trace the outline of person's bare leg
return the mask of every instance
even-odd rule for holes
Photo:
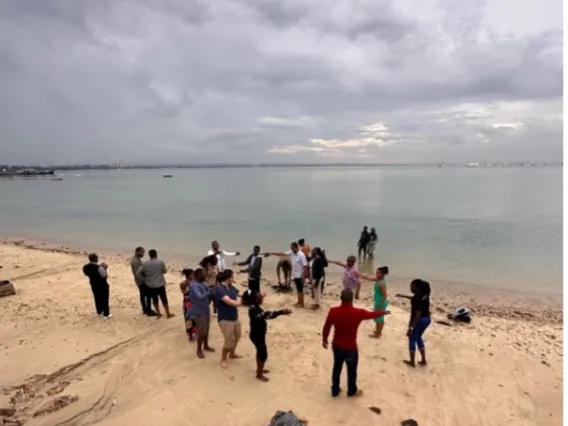
[[[228,365],[227,358],[231,350],[223,348],[222,350],[221,367],[224,368],[228,368]]]
[[[303,290],[302,292],[298,292],[297,297],[297,304],[294,306],[302,308],[304,307],[304,295]]]
[[[205,338],[201,337],[198,337],[197,342],[197,354],[198,358],[203,359],[205,358],[205,356],[202,349]]]
[[[415,366],[415,352],[409,352],[409,356],[410,360],[404,360],[404,363],[414,368]]]
[[[207,334],[204,339],[204,350],[210,352],[215,352],[215,349],[209,346],[209,334]]]
[[[278,285],[280,286],[282,285],[281,276],[281,270],[280,272],[281,267],[279,266],[277,266],[276,273],[277,273]]]
[[[361,283],[357,284],[355,295],[355,299],[359,300],[360,292],[361,284],[359,284]]]
[[[263,374],[265,373],[264,366],[264,362],[261,362],[257,360],[257,369],[256,376],[257,380],[264,382],[268,382],[269,380],[270,379]]]
[[[175,316],[175,314],[170,313],[169,308],[169,306],[168,305],[164,305],[164,308],[166,315],[167,318],[171,318]]]
[[[419,350],[421,357],[421,361],[419,361],[419,365],[424,366],[426,366],[427,365],[425,349],[419,349]]]
[[[156,318],[158,319],[163,316],[162,315],[160,309],[159,303],[158,301],[154,301],[153,303],[156,314]]]
[[[230,350],[229,354],[229,358],[232,359],[239,359],[243,357],[237,354],[236,353],[236,348],[237,346],[236,343],[232,350]]]

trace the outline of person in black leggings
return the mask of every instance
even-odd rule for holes
[[[264,368],[266,361],[268,357],[266,341],[267,325],[266,320],[276,318],[282,315],[289,315],[293,312],[288,309],[273,311],[264,311],[261,306],[263,301],[263,297],[262,293],[247,290],[242,297],[242,304],[249,307],[250,331],[249,337],[256,349],[256,359],[257,363],[256,378],[264,383],[270,380],[264,375],[270,372]]]

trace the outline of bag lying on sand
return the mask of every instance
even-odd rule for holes
[[[471,311],[467,308],[463,306],[456,309],[453,314],[448,314],[448,318],[453,320],[458,321],[469,323],[471,320]]]
[[[307,422],[299,419],[292,411],[284,412],[278,410],[271,420],[269,426],[303,426],[307,425]]]

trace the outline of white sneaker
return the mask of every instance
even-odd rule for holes
[[[112,318],[112,314],[107,315],[109,316],[104,316],[104,319],[108,319]]]

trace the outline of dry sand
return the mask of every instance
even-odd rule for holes
[[[473,323],[448,326],[434,324],[425,334],[430,366],[411,370],[401,363],[407,355],[406,327],[408,319],[408,305],[393,299],[392,314],[387,320],[382,340],[368,338],[373,322],[362,324],[359,335],[359,385],[366,395],[356,400],[332,399],[329,394],[332,354],[321,347],[321,330],[328,307],[336,304],[339,284],[328,284],[324,311],[296,310],[292,316],[271,320],[268,332],[270,383],[261,383],[254,379],[254,349],[249,341],[246,311],[241,313],[245,333],[238,349],[244,358],[231,363],[229,370],[219,368],[219,352],[199,361],[192,345],[186,341],[181,309],[180,278],[175,270],[168,275],[168,295],[177,318],[156,320],[142,316],[126,257],[100,258],[109,264],[112,320],[96,317],[89,286],[81,271],[86,256],[41,246],[0,244],[0,279],[10,279],[16,286],[18,294],[0,299],[0,351],[0,408],[16,408],[15,418],[29,425],[201,425],[267,425],[276,410],[292,410],[312,426],[350,424],[396,425],[407,418],[415,418],[421,426],[554,425],[562,424],[562,317],[560,307],[547,300],[527,314],[523,307],[477,304]],[[433,286],[434,319],[444,319],[444,311],[458,300],[436,298],[441,288]],[[294,295],[268,294],[266,308],[291,307]],[[221,335],[214,321],[211,334],[214,348],[221,349]],[[371,288],[369,284],[359,305],[370,308]],[[373,406],[381,408],[381,415],[369,410]]]

